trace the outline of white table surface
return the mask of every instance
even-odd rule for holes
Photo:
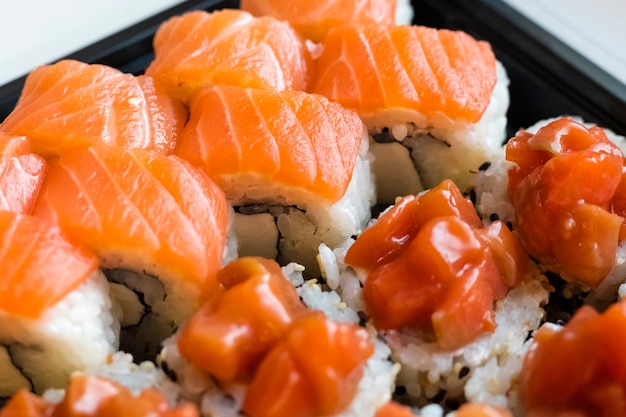
[[[503,0],[550,32],[558,38],[565,41],[569,46],[602,68],[608,73],[626,85],[626,1],[620,0]]]
[[[37,66],[60,58],[158,12],[182,2],[182,0],[2,0],[0,4],[0,86],[26,73]],[[626,84],[626,0],[503,0],[537,22],[585,56],[595,62],[609,73]]]
[[[152,15],[183,2],[183,0],[0,0],[0,85],[19,77],[40,65],[54,61],[119,31]]]

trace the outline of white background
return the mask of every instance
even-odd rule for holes
[[[571,47],[598,65],[626,85],[626,0],[503,0],[564,41]]]
[[[20,76],[39,65],[55,60],[156,13],[183,1],[181,0],[0,0],[0,85]],[[577,50],[626,84],[626,0],[503,0],[518,9],[567,42]]]
[[[56,60],[157,13],[184,1],[182,0],[0,0],[0,85],[19,77],[37,66]]]

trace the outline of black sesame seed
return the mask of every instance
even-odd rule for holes
[[[505,223],[507,227],[511,232],[513,230],[513,226],[511,222],[509,221],[508,221]]]
[[[490,218],[490,221],[494,222],[498,220],[499,220],[499,216],[495,213],[492,213],[489,218]]]
[[[407,392],[406,387],[404,386],[396,386],[395,388],[394,395],[401,396],[405,395]]]
[[[463,366],[459,372],[458,378],[461,379],[468,375],[470,371],[470,368],[467,366]]]
[[[392,134],[387,128],[383,128],[382,132],[373,134],[372,137],[376,143],[392,143],[397,142],[395,138]]]
[[[445,408],[452,411],[457,410],[461,405],[459,401],[454,399],[447,399],[445,403]]]
[[[162,361],[160,365],[163,371],[173,382],[177,382],[177,375],[169,366],[166,361]]]
[[[480,165],[478,169],[480,171],[485,171],[491,166],[491,162],[490,161],[486,161]]]
[[[471,189],[469,193],[470,200],[475,206],[477,198],[477,197],[475,189]]]
[[[432,402],[436,403],[440,403],[441,402],[444,400],[446,394],[446,390],[442,389],[440,389],[436,395],[432,397]]]
[[[357,314],[359,318],[359,326],[364,327],[366,324],[368,320],[368,316],[362,311],[358,311]]]

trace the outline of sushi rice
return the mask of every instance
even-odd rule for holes
[[[11,316],[0,310],[0,397],[8,397],[20,388],[26,388],[41,394],[50,387],[62,388],[68,383],[70,375],[76,369],[96,371],[105,363],[109,355],[118,349],[120,327],[119,323],[121,311],[109,296],[109,286],[103,274],[98,271],[62,300],[44,313],[43,317],[37,320]]]

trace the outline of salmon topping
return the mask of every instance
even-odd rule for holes
[[[394,401],[390,401],[384,405],[377,410],[374,417],[413,417],[417,415],[412,412],[411,408],[407,406]]]
[[[622,361],[623,352],[626,347],[626,304],[621,301],[609,307],[604,313],[600,314],[591,307],[585,305],[577,311],[569,322],[561,329],[545,325],[535,333],[533,344],[525,357],[521,368],[519,393],[521,402],[529,416],[546,416],[571,415],[591,417],[617,416],[626,414],[626,362]]]
[[[241,9],[247,11],[256,16],[271,16],[280,20],[286,20],[297,30],[300,35],[315,42],[321,42],[332,27],[347,23],[361,24],[374,23],[385,26],[392,26],[395,22],[396,0],[367,0],[321,1],[313,2],[306,0],[293,0],[289,1],[277,0],[241,0]]]
[[[365,330],[352,325],[333,323],[320,312],[309,310],[302,304],[294,287],[286,280],[275,261],[248,257],[233,261],[217,274],[224,290],[209,299],[200,310],[191,317],[178,333],[178,349],[191,363],[223,382],[236,381],[248,384],[243,410],[252,417],[309,417],[334,414],[341,411],[352,401],[362,374],[364,363],[374,351]]]
[[[70,150],[96,145],[103,145],[127,148],[141,148],[166,154],[172,152],[176,138],[187,118],[186,110],[180,101],[172,99],[154,85],[154,81],[149,77],[125,74],[114,68],[103,65],[93,65],[71,60],[64,60],[55,64],[39,67],[28,75],[17,105],[0,126],[0,131],[15,135],[24,135],[30,139],[33,152],[47,158],[58,156]]]
[[[282,336],[285,331],[295,318],[307,311],[293,287],[283,276],[278,265],[273,261],[257,258],[242,258],[229,264],[216,275],[225,288],[224,292],[210,299],[191,317],[179,333],[178,348],[184,356],[198,367],[224,381],[246,381],[251,379],[261,361]]]
[[[184,404],[170,409],[163,395],[154,389],[146,389],[135,395],[128,389],[118,383],[99,377],[80,375],[72,376],[70,384],[67,388],[63,400],[57,404],[48,403],[44,400],[26,391],[21,391],[10,400],[0,413],[0,417],[46,417],[50,416],[81,417],[129,416],[136,417],[198,417],[199,413],[196,407],[191,404]]]
[[[364,134],[363,124],[356,113],[329,101],[324,97],[293,91],[277,92],[220,85],[200,89],[190,103],[191,117],[177,145],[176,154],[200,167],[225,190],[229,198],[240,203],[261,202],[254,198],[262,184],[273,191],[266,198],[276,199],[278,193],[287,200],[285,204],[299,204],[304,192],[334,202],[343,196],[350,182]]]
[[[363,293],[368,312],[375,326],[382,329],[398,329],[413,327],[431,331],[438,345],[444,349],[454,349],[469,343],[482,334],[495,328],[493,302],[504,297],[508,288],[519,284],[529,272],[530,260],[508,228],[498,221],[484,228],[472,205],[451,181],[446,181],[419,197],[407,196],[402,199],[359,237],[346,254],[346,263],[367,272]]]
[[[310,417],[336,415],[345,409],[352,401],[363,373],[363,366],[373,352],[373,346],[368,340],[366,331],[351,325],[332,322],[320,312],[316,314],[308,314],[294,322],[263,360],[248,389],[244,403],[243,410],[252,417]]]
[[[513,417],[510,411],[503,408],[489,405],[485,404],[473,403],[464,403],[455,413],[455,417]]]
[[[569,118],[562,118],[545,125],[535,135],[522,130],[507,143],[506,158],[517,165],[509,170],[509,195],[514,205],[521,243],[530,255],[549,267],[556,267],[563,278],[569,281],[577,281],[591,287],[599,285],[614,265],[618,241],[624,230],[624,198],[626,190],[623,181],[624,156],[617,146],[612,143],[600,127],[589,128]]]
[[[173,96],[188,102],[196,89],[204,85],[215,85],[222,84],[274,90],[306,90],[310,77],[311,58],[303,40],[288,23],[269,17],[254,17],[245,11],[229,9],[209,13],[204,11],[195,11],[171,18],[159,26],[154,39],[155,58],[146,70],[146,75],[153,77]]]
[[[37,196],[43,182],[47,167],[46,162],[43,158],[31,152],[30,142],[23,136],[16,136],[0,133],[0,210],[5,210],[23,214],[31,214]]]
[[[363,117],[389,109],[404,109],[413,110],[429,117],[440,111],[453,119],[460,119],[474,123],[480,120],[488,105],[497,80],[495,56],[488,42],[478,41],[462,31],[439,30],[421,26],[409,26],[383,27],[371,24],[353,25],[346,24],[330,30],[323,43],[323,50],[316,62],[316,71],[312,91],[327,97],[357,111]]]
[[[159,268],[176,273],[195,285],[209,285],[209,278],[221,268],[230,216],[226,199],[222,191],[202,172],[174,155],[165,156],[137,149],[130,150],[101,146],[66,153],[51,162],[33,214],[59,224],[66,233],[94,250],[101,258],[103,267],[132,269],[141,268],[149,273],[156,273],[149,268]],[[123,259],[119,259],[122,252],[126,253]]]
[[[37,319],[48,309],[56,304],[83,283],[98,270],[98,260],[94,253],[69,238],[54,224],[29,215],[22,215],[12,212],[0,211],[0,310],[10,314],[33,319]]]

